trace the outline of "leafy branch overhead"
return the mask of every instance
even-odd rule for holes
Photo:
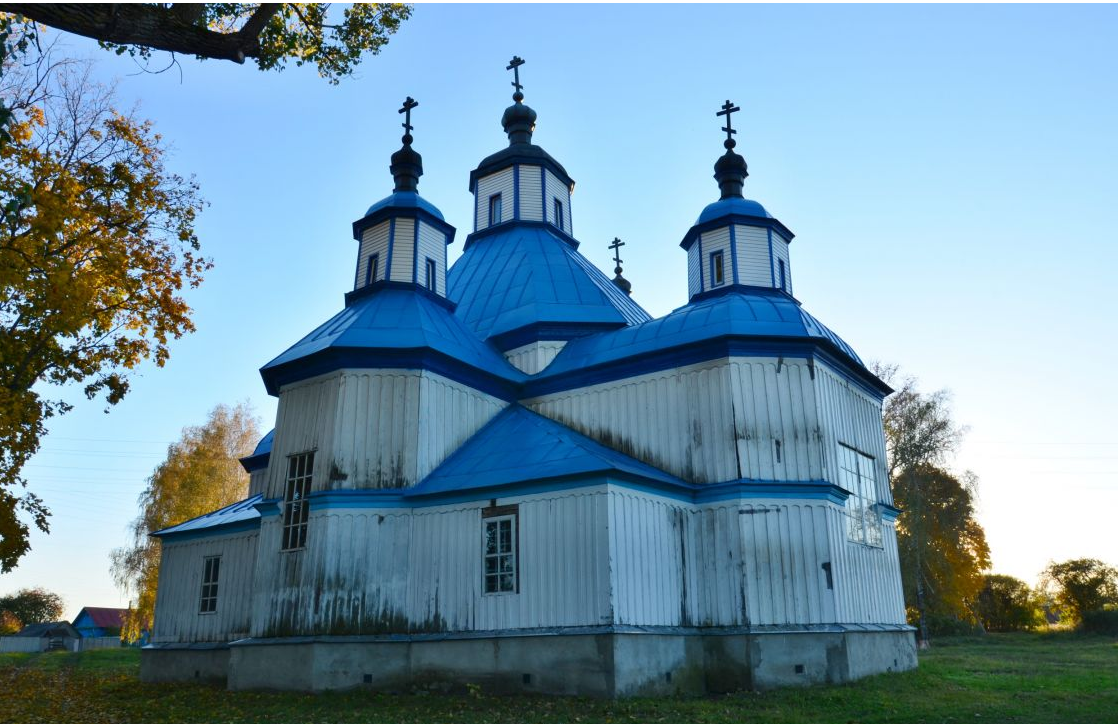
[[[253,58],[260,70],[282,69],[291,60],[298,66],[313,62],[321,76],[333,83],[352,73],[364,53],[376,55],[411,14],[412,6],[399,3],[357,3],[344,8],[337,22],[331,22],[330,4],[314,3],[256,4],[223,3],[125,4],[58,4],[0,3],[0,11],[14,13],[51,27],[98,40],[103,47],[147,59],[153,49],[241,63]]]

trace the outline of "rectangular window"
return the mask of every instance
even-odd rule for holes
[[[786,291],[786,282],[785,263],[783,259],[778,259],[779,271],[779,287],[782,291]]]
[[[368,259],[365,280],[365,285],[368,285],[376,281],[378,272],[378,266],[379,260],[377,254],[372,254]]]
[[[501,194],[495,194],[489,198],[489,225],[493,225],[501,222],[502,218],[502,205]]]
[[[722,250],[710,253],[710,272],[711,286],[719,286],[725,283],[723,256]]]
[[[564,230],[564,223],[563,204],[558,198],[554,198],[554,212],[555,224],[560,230]]]
[[[518,588],[517,545],[518,532],[516,506],[509,506],[500,508],[483,509],[483,589],[486,594],[516,593]]]
[[[282,550],[297,550],[305,547],[309,513],[309,504],[307,498],[311,490],[312,474],[315,452],[306,453],[290,456],[283,505],[283,521]]]
[[[426,263],[425,268],[426,272],[425,277],[425,285],[428,290],[436,291],[436,262],[430,258],[426,258]]]
[[[216,613],[217,605],[218,585],[221,556],[212,556],[203,558],[203,573],[199,613]]]
[[[841,443],[839,449],[840,485],[851,493],[846,502],[846,513],[848,520],[848,538],[852,541],[875,547],[882,547],[882,525],[877,505],[877,488],[875,478],[875,459]]]

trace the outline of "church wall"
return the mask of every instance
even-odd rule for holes
[[[332,423],[336,414],[340,373],[333,373],[281,387],[279,396],[273,445],[268,468],[265,498],[282,498],[287,470],[287,460],[289,456],[314,450],[326,451],[332,449],[334,427]],[[313,473],[315,482],[326,479],[329,468],[329,455],[316,454]]]
[[[816,387],[818,391],[820,429],[826,453],[823,477],[831,483],[841,484],[838,466],[840,443],[854,448],[875,459],[875,477],[879,502],[892,504],[892,498],[888,475],[881,403],[852,383],[837,374],[824,363],[818,362],[816,366]]]
[[[435,284],[435,292],[442,296],[446,295],[445,281],[446,277],[446,237],[445,233],[428,224],[420,222],[419,234],[418,274],[417,281],[421,286],[426,284],[426,259],[433,259],[436,265]]]
[[[565,345],[566,341],[537,341],[509,350],[504,353],[505,358],[515,367],[526,374],[533,375],[538,373],[547,367],[555,358]]]
[[[703,290],[709,290],[728,285],[733,283],[733,277],[732,258],[729,226],[702,233],[700,241],[695,244],[701,251],[701,256],[699,260],[703,286]],[[723,281],[717,285],[712,275],[711,255],[720,250],[723,255]]]
[[[371,281],[383,280],[386,269],[390,222],[386,221],[369,228],[364,231],[358,256],[358,261],[355,278],[355,289],[365,286],[365,278],[369,257],[374,254],[378,255],[377,279]]]
[[[831,546],[834,553],[833,570],[836,604],[836,615],[844,622],[905,624],[905,615],[895,527],[890,523],[883,524],[883,546],[879,548],[849,541],[847,537],[847,519],[842,511],[836,509],[830,513],[830,527]]]
[[[543,200],[546,217],[546,221],[560,227],[568,234],[572,234],[570,199],[570,189],[554,174],[548,169],[545,173],[545,196]],[[563,213],[562,224],[554,216],[554,199],[558,199],[563,204]]]
[[[789,294],[793,294],[789,244],[779,233],[772,231],[773,267],[773,287],[780,289],[779,266],[776,260],[783,260],[785,268],[785,291]]]
[[[768,237],[769,233],[767,229],[742,225],[735,225],[735,238],[738,246],[737,255],[739,281],[743,285],[768,287],[772,286],[772,275],[770,263]]]
[[[267,492],[267,488],[268,472],[267,467],[251,472],[249,478],[249,486],[248,497]]]
[[[700,244],[694,243],[688,250],[688,293],[689,297],[696,295],[702,291],[701,284],[701,267],[699,259],[700,249]]]
[[[487,228],[493,224],[512,220],[514,213],[514,169],[510,167],[501,171],[478,179],[475,194],[475,231]],[[492,195],[501,193],[501,219],[495,220],[489,220],[489,201]]]
[[[519,219],[530,221],[544,221],[543,212],[542,170],[540,166],[520,165],[519,170]]]
[[[225,642],[246,636],[250,628],[250,619],[253,572],[256,556],[257,532],[221,535],[178,542],[167,541],[162,544],[152,643]],[[221,556],[218,580],[217,608],[214,613],[199,613],[204,560],[208,556]]]
[[[419,391],[422,410],[419,417],[416,482],[423,479],[486,423],[507,406],[506,402],[431,372],[422,371],[419,383]]]
[[[394,224],[390,279],[393,281],[409,283],[414,281],[415,275],[415,226],[416,220],[411,218],[396,218]]]

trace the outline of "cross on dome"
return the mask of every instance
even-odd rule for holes
[[[402,125],[405,129],[405,136],[410,137],[410,131],[414,129],[410,122],[410,114],[411,110],[419,105],[412,97],[408,96],[399,110],[398,113],[405,113],[405,121]],[[409,138],[404,141],[406,143],[411,143],[410,138]]]
[[[721,108],[723,109],[715,114],[718,116],[726,115],[726,126],[721,129],[727,133],[727,138],[723,145],[729,150],[735,147],[736,143],[731,136],[738,131],[732,128],[732,120],[731,116],[733,112],[740,111],[740,108],[727,99]]]
[[[526,61],[518,56],[514,56],[505,70],[514,70],[514,80],[512,84],[515,90],[513,97],[514,101],[519,101],[523,100],[522,85],[519,81],[519,69]]]
[[[619,255],[619,248],[626,244],[616,237],[608,247],[609,249],[614,250],[614,260],[617,268],[615,273],[620,273],[621,271],[620,267],[622,260]]]

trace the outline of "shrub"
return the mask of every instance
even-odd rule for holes
[[[1083,612],[1079,630],[1090,633],[1118,636],[1118,609],[1108,609],[1106,610],[1095,610]]]

